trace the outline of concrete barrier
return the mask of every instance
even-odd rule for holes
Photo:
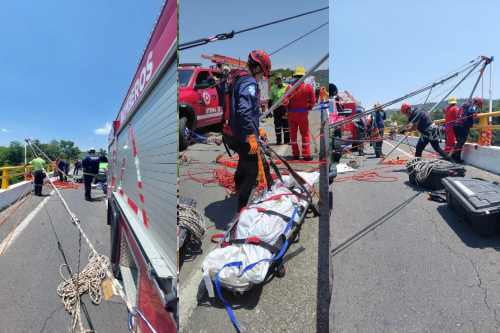
[[[30,181],[24,181],[11,185],[8,189],[0,190],[0,211],[13,204],[17,200],[30,193],[33,191],[33,183]],[[59,178],[53,177],[53,173],[49,173],[53,182]],[[47,177],[43,183],[48,183]]]
[[[33,189],[33,185],[31,181],[22,181],[22,182],[12,185],[8,189],[0,190],[0,211],[9,206],[17,200],[31,192]]]
[[[462,157],[467,164],[471,165],[496,174],[500,174],[500,147],[496,146],[480,146],[476,144],[472,143],[467,143],[463,149],[463,153]],[[415,147],[419,137],[408,137],[409,143],[414,147]],[[431,152],[435,152],[432,148],[429,143],[425,150]],[[398,135],[397,140],[401,140],[404,136]],[[444,143],[441,143],[441,146],[444,150]]]

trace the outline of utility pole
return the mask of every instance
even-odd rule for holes
[[[490,76],[489,79],[489,113],[491,113],[493,112],[492,107],[492,73],[493,69],[492,68],[493,64],[491,61],[489,71]],[[492,121],[492,117],[489,117],[489,122],[491,125]],[[493,60],[493,57],[492,58]]]

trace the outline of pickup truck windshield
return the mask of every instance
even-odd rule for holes
[[[189,70],[183,69],[184,70],[179,70],[178,74],[179,82],[179,86],[182,87],[186,87],[188,84],[193,73],[193,70]]]

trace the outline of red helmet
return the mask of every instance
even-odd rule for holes
[[[401,105],[400,111],[402,112],[400,113],[408,113],[410,111],[411,107],[411,105],[409,103],[405,102]]]
[[[265,52],[261,50],[254,50],[249,53],[248,59],[248,63],[251,64],[255,64],[259,65],[263,72],[264,76],[268,77],[270,75],[271,67],[271,61],[269,55]]]
[[[474,97],[473,99],[473,103],[477,105],[480,108],[484,107],[483,106],[483,99],[480,97]]]

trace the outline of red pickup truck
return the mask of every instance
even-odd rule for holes
[[[223,116],[223,111],[219,99],[219,95],[216,86],[216,78],[219,74],[216,69],[203,67],[198,64],[181,64],[178,71],[179,93],[179,149],[182,150],[186,149],[189,143],[189,139],[190,133],[196,129],[218,124],[222,124]]]

